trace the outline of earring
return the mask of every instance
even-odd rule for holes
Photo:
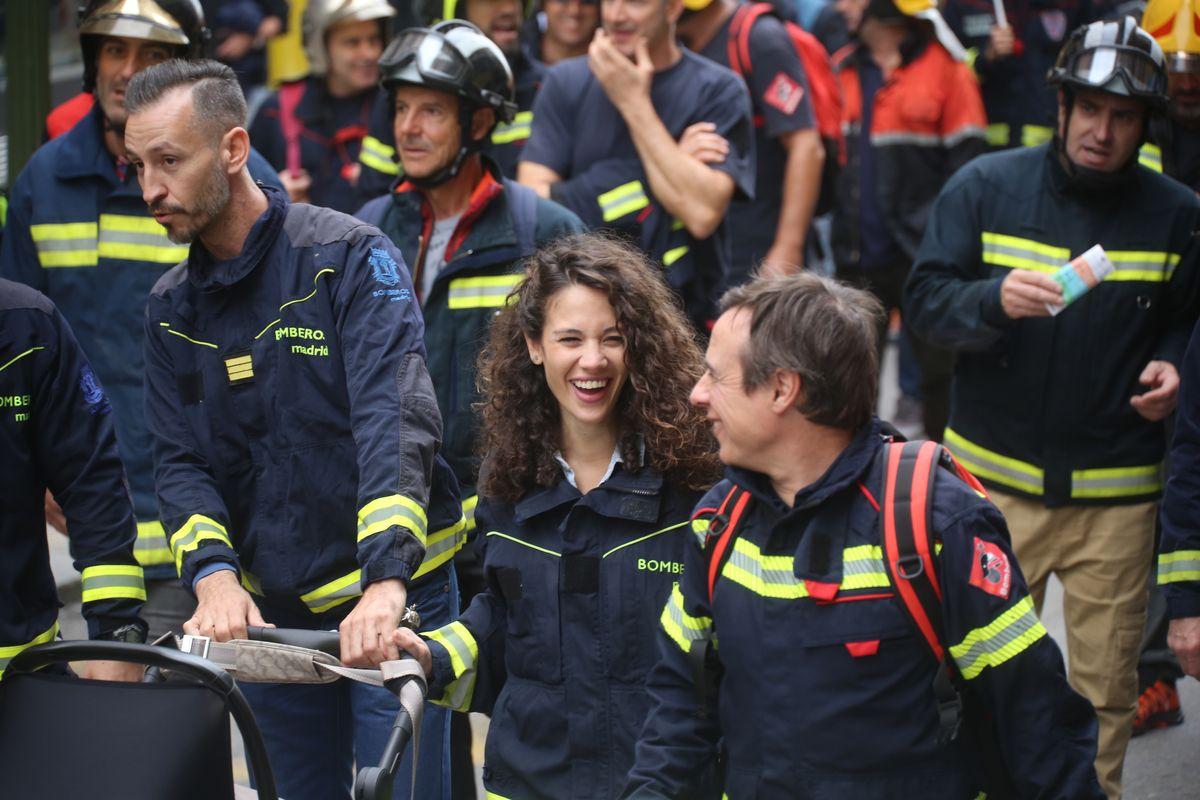
[[[534,365],[540,365],[542,361],[541,357],[537,355],[531,355],[531,360]]]

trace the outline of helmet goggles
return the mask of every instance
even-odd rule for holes
[[[411,65],[415,68],[422,78],[431,82],[447,84],[455,87],[464,85],[468,69],[467,61],[459,51],[439,32],[426,29],[406,29],[386,49],[379,62],[381,67],[386,71],[402,69]]]
[[[1163,72],[1157,67],[1144,50],[1129,46],[1112,44],[1099,46],[1077,52],[1063,65],[1064,79],[1078,85],[1104,89],[1116,78],[1121,77],[1129,96],[1158,99],[1167,93]]]

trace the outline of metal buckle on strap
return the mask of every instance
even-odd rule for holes
[[[919,554],[914,554],[898,559],[896,569],[900,577],[908,581],[912,581],[920,577],[924,571],[924,562],[922,558]]]
[[[210,637],[186,634],[178,639],[178,649],[182,652],[197,656],[203,659],[207,659],[211,641]]]

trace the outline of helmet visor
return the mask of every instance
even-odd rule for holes
[[[390,44],[380,60],[380,66],[386,71],[413,65],[424,79],[456,86],[462,85],[469,67],[460,52],[440,33],[424,29],[409,29],[404,31]]]
[[[1105,45],[1093,48],[1080,53],[1068,70],[1069,76],[1081,83],[1098,88],[1106,87],[1114,78],[1121,76],[1130,95],[1160,97],[1166,92],[1162,74],[1145,51],[1130,47]]]

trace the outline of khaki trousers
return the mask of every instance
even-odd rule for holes
[[[1099,723],[1098,751],[1095,763],[1099,780],[1110,800],[1120,799],[1123,763],[1137,701],[1137,661],[1147,608],[1147,581],[1152,562],[1156,502],[1127,505],[1047,508],[1040,502],[995,492],[990,496],[1007,520],[1015,553],[1040,614],[1048,577],[1056,574],[1064,588],[1063,610],[1069,655],[1069,678],[1071,685],[1095,706]]]

